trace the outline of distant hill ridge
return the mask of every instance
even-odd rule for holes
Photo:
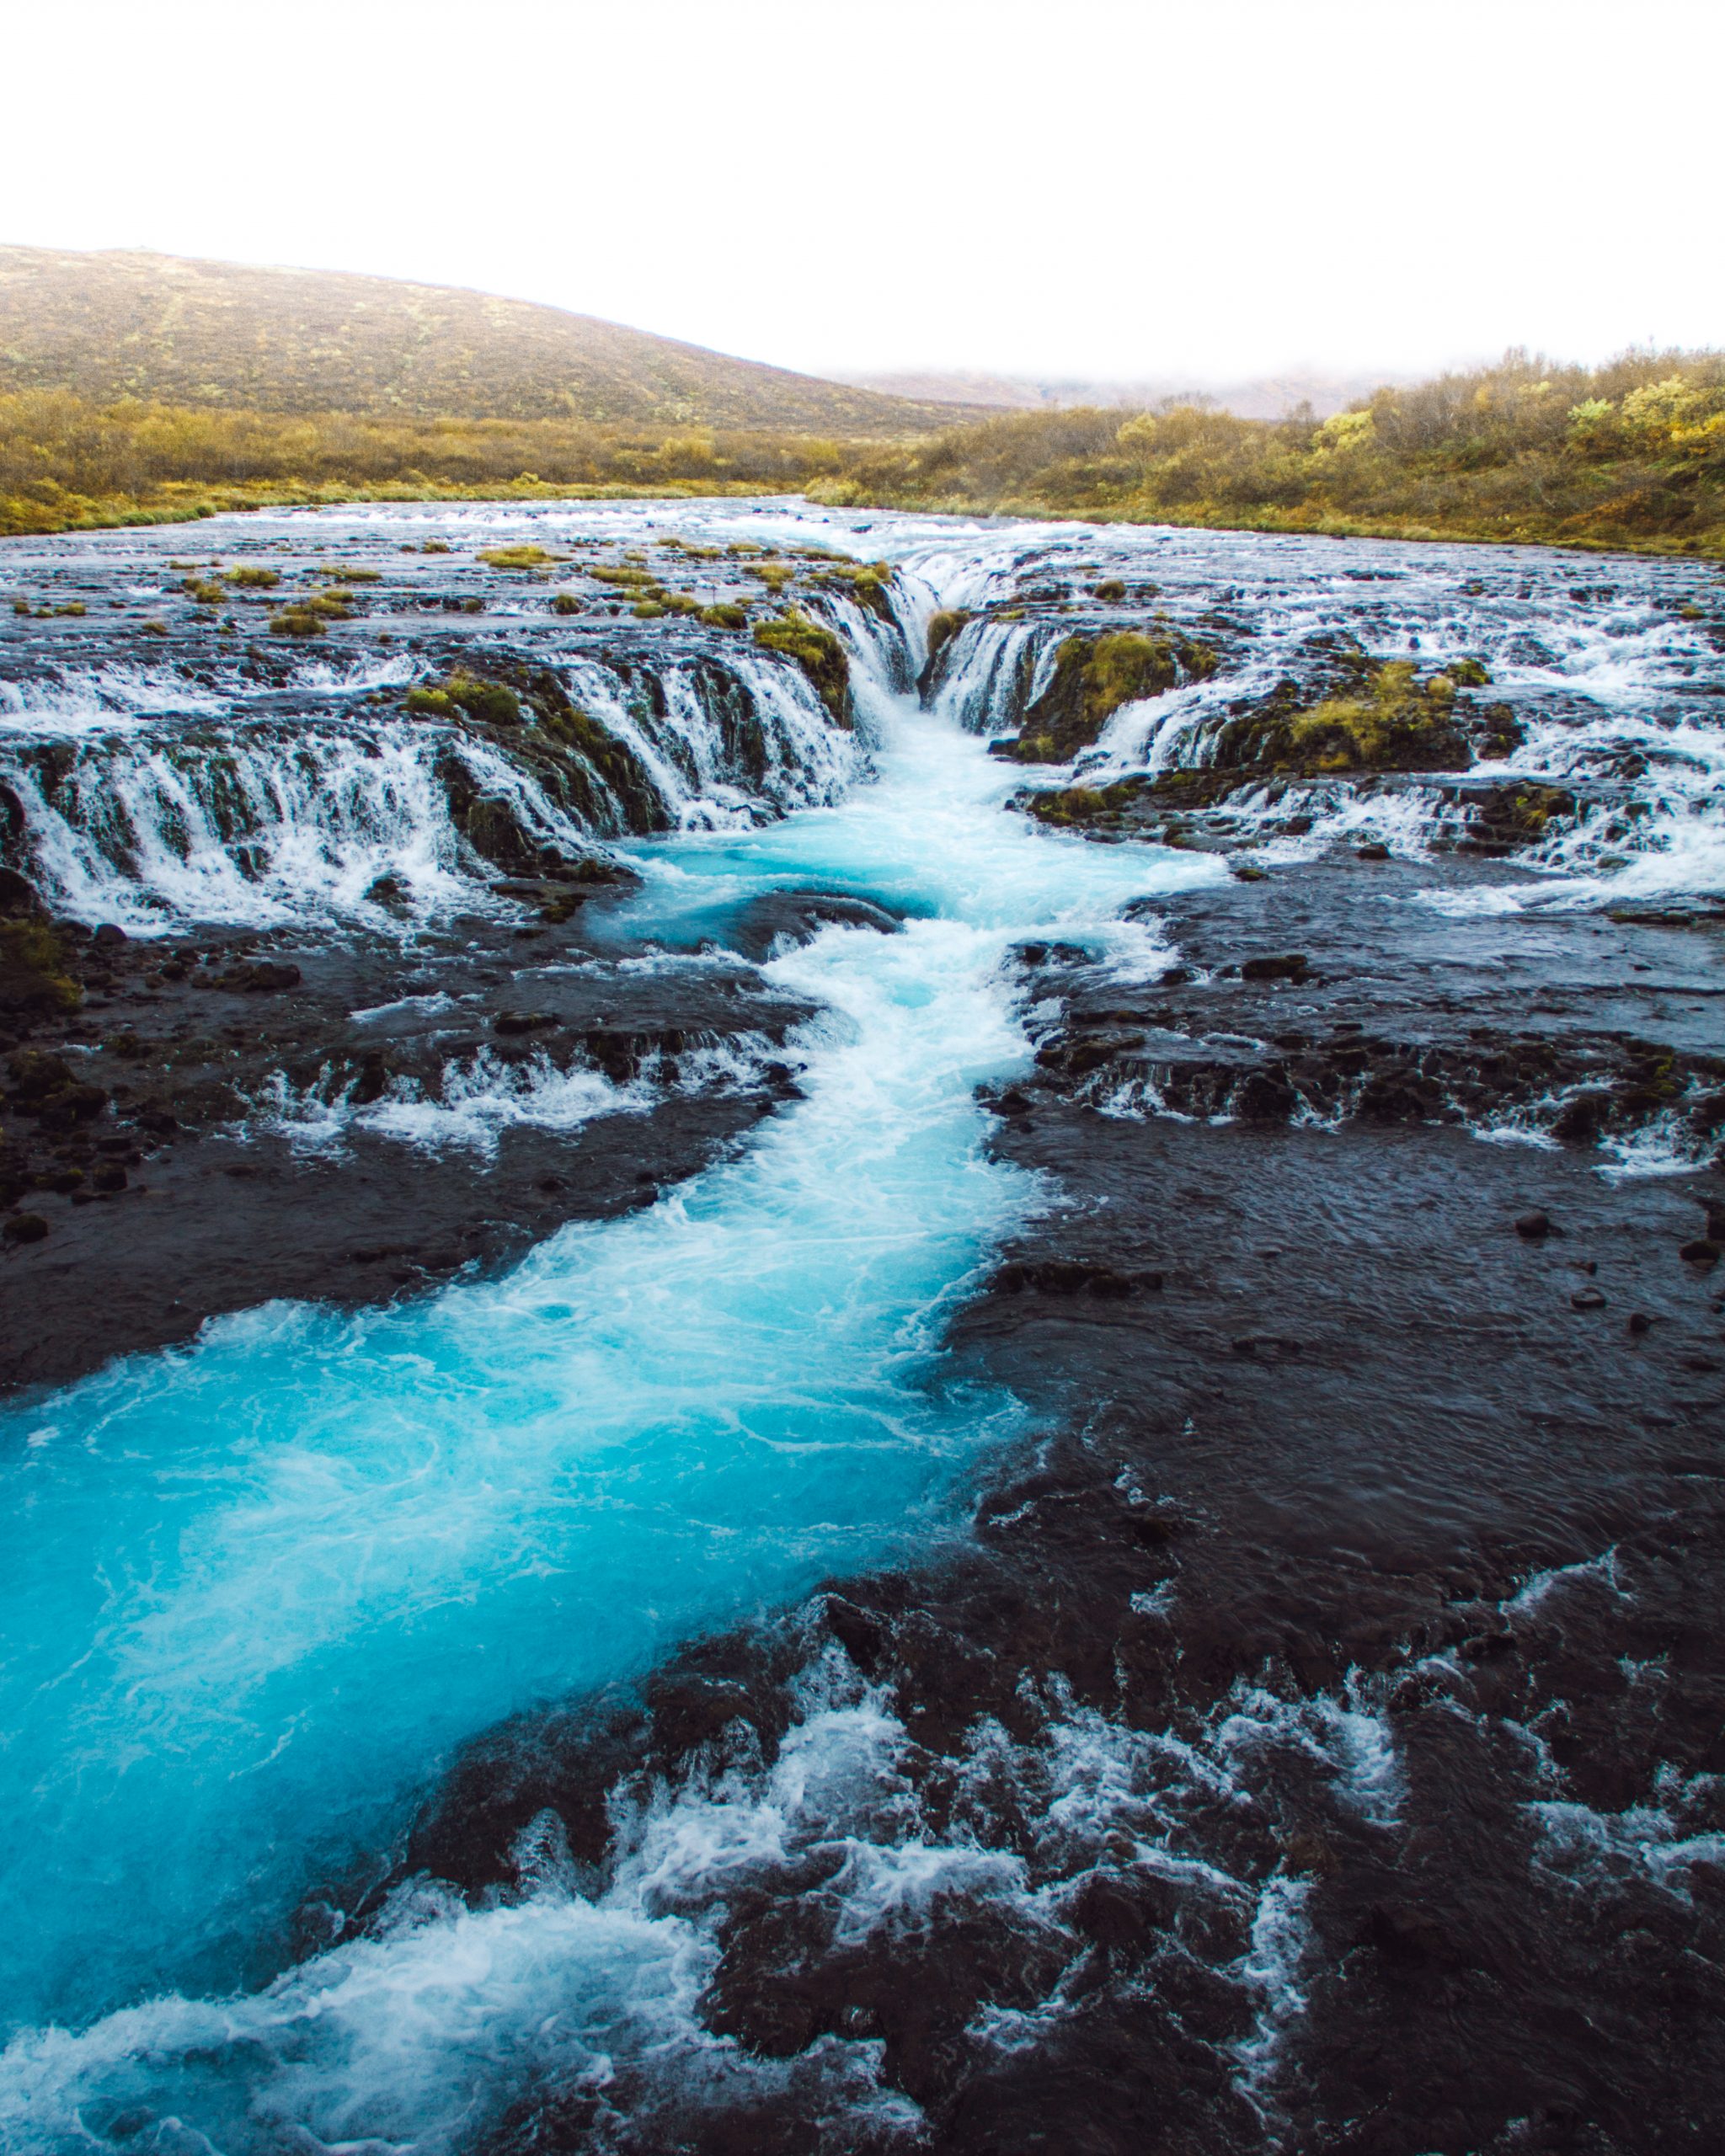
[[[100,405],[133,397],[180,405],[248,408],[294,415],[330,411],[401,418],[551,419],[655,430],[695,427],[857,438],[899,439],[955,423],[952,403],[918,401],[817,379],[534,302],[356,274],[246,265],[132,251],[75,252],[0,245],[0,392],[56,387]]]
[[[1339,372],[1302,366],[1271,375],[1231,381],[1173,375],[1130,381],[1087,380],[930,370],[874,373],[840,370],[833,378],[854,387],[921,401],[1007,410],[1044,410],[1077,408],[1145,409],[1191,399],[1245,418],[1275,420],[1291,416],[1306,406],[1320,420],[1367,398],[1380,387],[1402,385],[1411,378],[1391,369]]]

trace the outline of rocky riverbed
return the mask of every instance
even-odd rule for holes
[[[1711,2147],[1725,1945],[1725,1513],[1724,590],[1709,568],[1449,549],[664,505],[249,519],[200,568],[168,534],[48,542],[0,563],[26,606],[6,650],[5,1381],[18,1389],[19,1563],[55,1614],[13,1705],[24,1758],[70,1833],[111,1836],[109,1967],[27,1876],[0,2110],[19,2146],[276,2145],[542,2149],[1626,2151]],[[171,1731],[128,1801],[59,1791],[65,1696],[91,1760]],[[352,1311],[339,1331],[238,1315],[282,1296]],[[199,1893],[142,1892],[133,1871],[181,1851]]]

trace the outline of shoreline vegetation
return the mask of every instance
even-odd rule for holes
[[[1247,419],[1190,401],[1139,413],[1084,408],[1007,414],[895,440],[845,440],[762,429],[609,427],[578,419],[292,414],[126,399],[104,404],[50,387],[0,396],[0,536],[40,535],[102,526],[179,522],[243,509],[379,501],[798,494],[830,505],[1439,541],[1507,542],[1725,558],[1725,353],[1636,352],[1593,370],[1555,366],[1519,351],[1494,366],[1378,392],[1330,419]]]

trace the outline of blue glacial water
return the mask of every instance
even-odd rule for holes
[[[0,1424],[1,1803],[15,1822],[1,1860],[0,2003],[13,2040],[0,2067],[0,2133],[20,2148],[78,2143],[125,2094],[184,2121],[185,2148],[247,2147],[299,2120],[322,2141],[369,2132],[342,2109],[395,2079],[353,2051],[409,2041],[404,1966],[457,1988],[469,1924],[519,1924],[521,1912],[459,1913],[280,1972],[295,1906],[395,1837],[457,1744],[521,1707],[641,1671],[680,1638],[792,1598],[820,1577],[958,1531],[970,1463],[1020,1427],[1014,1403],[943,1387],[937,1353],[943,1314],[1037,1195],[1029,1177],[985,1160],[974,1087],[1026,1059],[1003,958],[1027,934],[1086,940],[1131,969],[1151,958],[1155,931],[1118,919],[1127,899],[1224,873],[1210,859],[1065,840],[1001,811],[1017,780],[973,738],[864,682],[877,772],[844,802],[754,832],[690,835],[638,850],[645,879],[627,926],[685,945],[756,892],[816,885],[870,894],[914,915],[895,937],[837,926],[769,964],[775,982],[820,1002],[801,1101],[761,1128],[745,1151],[626,1220],[566,1227],[506,1277],[358,1316],[277,1304],[211,1326],[193,1350],[122,1364]],[[537,1931],[508,1933],[528,1964],[553,1953],[569,1987],[628,1988],[635,1924],[561,1900],[555,1947]],[[460,2114],[412,2079],[453,2071],[437,2049],[382,2109],[427,2146]],[[389,2012],[348,2026],[329,2002],[365,1993],[382,1955]],[[493,1997],[475,2022],[505,2044],[515,2023]],[[654,1969],[676,1959],[655,1933]]]

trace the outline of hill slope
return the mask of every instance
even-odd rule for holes
[[[132,397],[184,406],[238,406],[289,414],[334,411],[398,418],[553,419],[656,430],[694,426],[854,437],[902,437],[953,424],[951,403],[925,403],[816,379],[538,304],[368,275],[233,264],[131,251],[78,253],[0,245],[0,392],[60,388],[99,405]]]

